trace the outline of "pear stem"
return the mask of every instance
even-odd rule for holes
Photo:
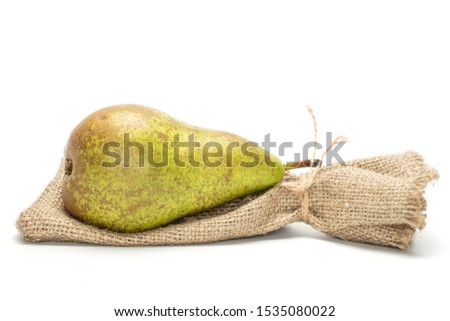
[[[313,161],[311,160],[307,160],[299,161],[289,162],[284,165],[285,169],[286,170],[290,170],[299,168],[312,167],[316,167],[320,165],[321,161],[317,159]]]

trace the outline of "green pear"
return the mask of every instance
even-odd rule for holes
[[[187,215],[215,207],[237,198],[266,189],[281,181],[284,175],[285,169],[281,161],[253,143],[239,136],[225,132],[196,127],[177,120],[155,109],[137,105],[121,105],[105,108],[93,113],[81,122],[72,132],[66,150],[66,165],[62,191],[63,200],[66,208],[71,215],[84,222],[103,228],[124,232],[139,232],[162,226]]]

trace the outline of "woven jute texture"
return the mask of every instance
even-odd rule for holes
[[[61,193],[64,170],[62,166],[36,202],[22,213],[17,221],[17,227],[26,241],[35,242],[47,241],[70,242],[123,246],[161,245],[206,243],[265,234],[297,221],[302,221],[331,236],[345,240],[369,243],[405,249],[409,246],[416,230],[421,229],[425,226],[425,217],[426,202],[423,196],[424,190],[429,181],[439,178],[437,171],[427,166],[420,155],[414,152],[407,152],[402,154],[377,157],[347,162],[346,165],[335,165],[313,169],[309,172],[298,176],[287,174],[282,182],[266,191],[235,200],[219,207],[183,218],[166,226],[145,232],[133,233],[121,233],[95,227],[76,220],[64,209]]]

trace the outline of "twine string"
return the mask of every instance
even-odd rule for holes
[[[315,178],[322,168],[323,160],[332,148],[340,143],[349,141],[346,136],[338,136],[326,149],[322,154],[316,167],[311,167],[310,171],[302,175],[298,175],[294,181],[283,183],[280,185],[297,193],[301,201],[301,208],[297,212],[299,220],[309,224],[311,219],[310,210],[310,199],[309,190],[314,181]],[[317,122],[313,109],[308,105],[306,107],[313,121],[314,133],[314,137],[313,154],[311,160],[311,165],[315,163],[317,151],[317,135],[318,131]]]

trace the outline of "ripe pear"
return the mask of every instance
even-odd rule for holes
[[[72,132],[66,150],[66,165],[62,191],[63,200],[66,208],[71,215],[86,223],[100,227],[122,232],[139,232],[162,226],[187,215],[209,209],[245,195],[264,190],[281,181],[285,170],[281,161],[256,145],[239,136],[225,132],[195,127],[175,119],[155,109],[137,105],[119,105],[105,108],[93,113],[81,122]]]

